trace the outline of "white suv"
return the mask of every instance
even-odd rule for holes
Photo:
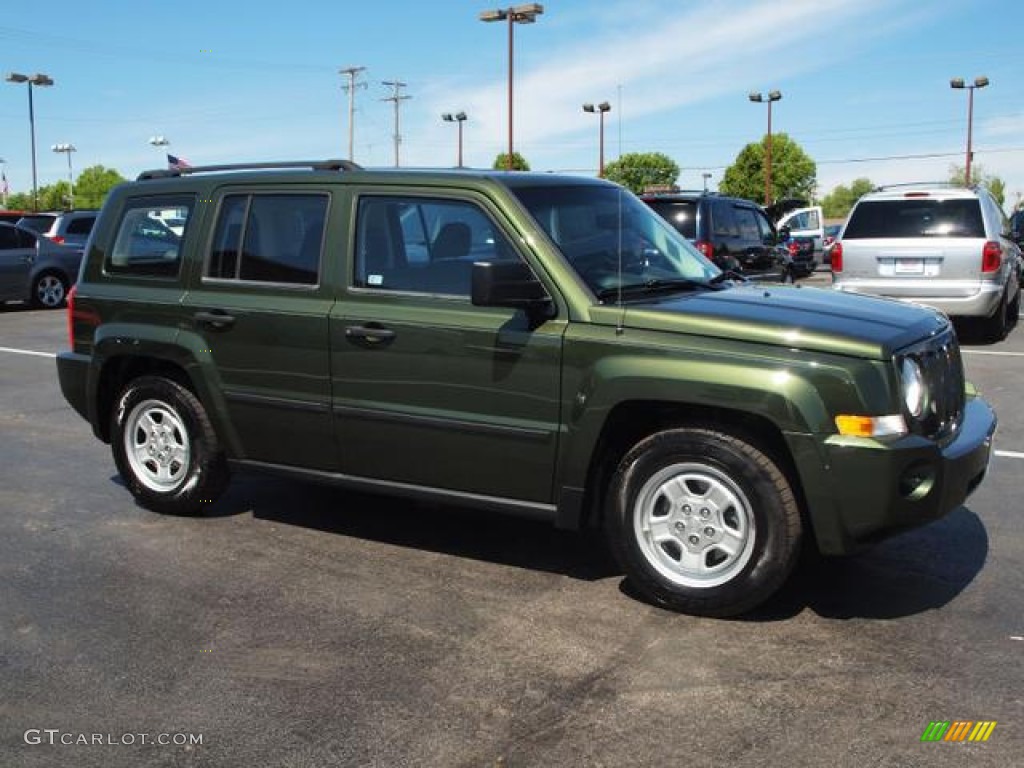
[[[837,290],[878,295],[925,304],[953,316],[980,318],[986,336],[993,340],[1003,339],[1019,314],[1022,252],[1012,238],[1008,218],[987,190],[929,184],[887,187],[861,197],[854,207],[831,252],[833,287]]]

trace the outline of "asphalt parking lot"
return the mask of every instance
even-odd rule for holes
[[[0,765],[7,766],[639,766],[1018,766],[1024,753],[1024,527],[1021,522],[1024,467],[1024,326],[995,346],[963,338],[968,375],[995,407],[1001,419],[989,478],[967,504],[938,522],[886,542],[858,558],[808,564],[768,608],[744,620],[709,620],[667,613],[633,599],[598,542],[528,521],[351,493],[277,478],[242,476],[204,518],[162,517],[136,506],[118,480],[110,454],[60,396],[52,355],[65,346],[65,314],[0,307]],[[921,742],[929,721],[996,721],[987,743]]]

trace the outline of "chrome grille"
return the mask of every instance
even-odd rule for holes
[[[908,350],[902,357],[909,357],[915,360],[921,368],[927,392],[927,399],[921,416],[910,420],[911,431],[933,439],[942,439],[956,433],[962,422],[965,398],[964,391],[965,382],[961,355],[957,339],[952,329]]]

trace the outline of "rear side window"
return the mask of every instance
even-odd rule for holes
[[[68,223],[66,230],[66,234],[80,234],[87,235],[90,233],[95,221],[95,217],[80,217],[72,220]]]
[[[696,224],[697,208],[696,201],[647,200],[647,204],[683,236],[692,240],[697,238]]]
[[[104,269],[106,273],[155,277],[175,277],[179,272],[182,255],[181,247],[189,216],[194,202],[191,197],[174,196],[170,197],[134,199],[128,200],[122,212],[113,246],[106,255]],[[176,210],[186,210],[186,225],[181,236],[163,223],[163,217]]]
[[[856,206],[843,234],[843,239],[948,237],[977,238],[986,237],[979,201],[975,199],[958,199],[946,200],[911,198],[902,200],[865,201]]]
[[[328,202],[327,194],[256,194],[252,195],[226,195],[221,205],[205,274],[211,278],[258,282],[315,285],[318,281]]]

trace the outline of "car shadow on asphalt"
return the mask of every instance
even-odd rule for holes
[[[959,507],[943,519],[885,541],[858,555],[842,558],[807,557],[782,590],[761,608],[740,618],[751,621],[776,621],[791,618],[806,608],[825,618],[844,619],[896,619],[939,608],[950,602],[972,582],[985,564],[989,548],[988,535],[980,518],[967,507]]]
[[[242,473],[236,475],[226,494],[203,515],[212,519],[252,513],[254,518],[370,541],[503,565],[558,574],[585,581],[620,578],[620,590],[631,598],[642,600],[631,588],[598,531],[575,532],[558,530],[548,523],[480,510],[363,493],[279,477]],[[903,533],[853,557],[823,558],[808,554],[781,590],[764,605],[734,620],[763,622],[786,621],[808,609],[823,617],[838,619],[896,619],[939,608],[952,600],[972,582],[986,562],[989,547],[987,532],[977,514],[961,506],[946,517],[927,526]]]
[[[549,522],[525,519],[488,511],[358,492],[283,478],[240,473],[234,476],[230,488],[210,510],[210,517],[250,513],[256,518],[376,542],[562,575],[581,580],[592,581],[622,574],[597,532],[580,533],[555,529]]]

